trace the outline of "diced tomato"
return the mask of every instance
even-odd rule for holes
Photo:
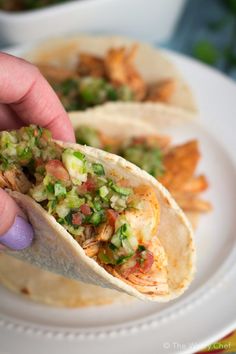
[[[87,189],[85,185],[84,184],[83,182],[82,184],[77,187],[77,191],[79,195],[83,195],[87,193]]]
[[[86,216],[91,215],[92,212],[90,206],[88,204],[84,204],[82,205],[81,205],[80,209],[82,213]]]
[[[96,183],[94,179],[90,177],[88,177],[87,181],[82,183],[81,185],[77,187],[77,191],[79,195],[83,195],[87,193],[88,192],[92,192],[96,187]]]
[[[56,160],[51,160],[47,162],[45,167],[48,174],[52,175],[54,177],[58,180],[64,181],[68,181],[70,179],[69,175],[67,171],[64,167],[61,161],[54,159]]]
[[[116,212],[116,211],[112,209],[108,209],[106,212],[107,220],[108,218],[108,223],[112,226],[114,226],[117,218],[118,216],[118,212]]]
[[[131,274],[138,273],[148,273],[150,270],[152,266],[154,261],[154,257],[152,252],[148,250],[144,250],[146,251],[138,252],[125,264],[120,269],[123,276],[126,278]]]
[[[44,165],[43,159],[39,158],[36,160],[35,161],[35,166],[36,168],[40,166]]]
[[[82,224],[82,216],[80,212],[76,212],[78,213],[74,213],[72,216],[72,224],[74,225],[78,225],[78,226]]]
[[[122,266],[121,271],[122,275],[126,278],[131,274],[136,273],[139,271],[140,267],[138,263],[137,262],[132,266],[130,267]]]
[[[96,183],[94,179],[90,177],[89,176],[86,182],[84,182],[84,184],[85,186],[88,192],[89,192],[93,191],[96,187]]]
[[[141,252],[140,259],[139,257],[138,262],[140,267],[140,271],[143,273],[148,273],[150,270],[154,262],[154,257],[152,252],[148,250],[144,250],[146,251]]]
[[[90,177],[88,177],[87,181],[82,183],[81,185],[77,187],[77,190],[80,195],[82,195],[88,192],[92,192],[96,187],[96,183],[94,179]]]

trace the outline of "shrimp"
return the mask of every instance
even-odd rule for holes
[[[84,76],[100,77],[104,77],[105,75],[105,69],[104,60],[96,56],[91,55],[86,53],[80,53],[79,60],[78,68],[77,69],[79,76],[85,77]]]
[[[164,164],[165,172],[163,176],[158,179],[164,186],[172,192],[180,190],[187,182],[193,175],[195,171],[200,158],[200,153],[198,147],[198,143],[195,139],[186,143],[170,149],[164,156]]]
[[[146,185],[142,185],[134,188],[134,194],[130,197],[130,201],[134,203],[137,200],[142,204],[141,207],[133,208],[125,210],[123,213],[127,221],[131,226],[138,240],[146,244],[154,235],[156,235],[160,219],[160,208],[155,191],[150,187]]]
[[[110,266],[106,265],[105,268],[108,271],[115,277],[120,279],[133,287],[140,292],[144,294],[153,295],[165,295],[169,293],[169,288],[167,276],[167,269],[168,261],[167,256],[163,247],[158,237],[154,237],[151,242],[149,246],[149,250],[154,254],[154,261],[150,270],[146,273],[141,271],[138,264],[134,268],[133,272],[126,277],[122,273],[122,269],[114,268]]]
[[[176,81],[172,79],[168,79],[159,82],[150,86],[149,91],[147,96],[146,101],[159,102],[159,101],[167,103],[169,101],[176,90]]]
[[[137,70],[134,65],[134,60],[138,47],[139,46],[135,45],[129,50],[124,47],[110,49],[107,54],[105,58],[105,63],[106,73],[108,77],[113,84],[118,86],[125,85],[129,87],[133,92],[136,100],[139,101],[143,100],[146,94],[146,89],[147,91],[146,85],[143,79]]]
[[[93,239],[95,238],[90,238],[92,239],[89,239],[84,242],[83,241],[82,247],[84,250],[87,256],[91,258],[95,257],[98,254],[99,250],[99,246],[100,242],[96,240]]]
[[[31,187],[31,184],[25,175],[21,170],[14,167],[4,172],[0,171],[0,187],[4,188],[8,188],[22,193],[27,193]]]

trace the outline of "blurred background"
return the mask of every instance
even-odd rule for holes
[[[235,79],[236,75],[236,0],[230,0],[97,0],[0,0],[0,46],[2,47],[14,44],[25,43],[54,36],[81,32],[100,33],[112,33],[132,36],[191,56],[219,69]]]
[[[186,5],[181,17],[172,37],[166,43],[168,47],[177,51],[194,57],[221,70],[235,79],[236,79],[236,0],[189,0]]]

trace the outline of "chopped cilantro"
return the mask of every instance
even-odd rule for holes
[[[94,212],[89,218],[89,222],[96,226],[100,224],[103,220],[103,213],[101,212]]]
[[[48,183],[46,187],[47,191],[50,193],[54,194],[54,185],[52,183]]]
[[[73,155],[82,161],[86,160],[85,159],[85,155],[79,151],[77,151],[73,153]]]
[[[111,189],[117,193],[123,196],[128,196],[132,193],[132,189],[130,188],[121,187],[113,183],[111,186]]]
[[[131,258],[133,254],[132,253],[126,256],[121,256],[117,259],[116,264],[119,265],[124,264],[129,258],[130,260],[130,256]]]
[[[141,252],[146,250],[146,247],[142,245],[138,245],[138,252]]]
[[[92,165],[93,171],[96,175],[100,176],[105,175],[105,173],[103,165],[98,163],[93,163]]]
[[[72,214],[73,214],[71,210],[65,217],[64,220],[65,220],[67,224],[72,225],[73,225],[72,220]]]
[[[56,197],[58,197],[65,196],[67,192],[66,189],[60,182],[56,182],[54,186],[54,193]]]

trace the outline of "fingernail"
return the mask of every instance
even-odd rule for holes
[[[5,246],[13,250],[21,250],[28,247],[32,242],[34,234],[32,226],[23,218],[19,216],[16,216],[13,224],[10,228],[4,235],[0,236],[0,243]]]

